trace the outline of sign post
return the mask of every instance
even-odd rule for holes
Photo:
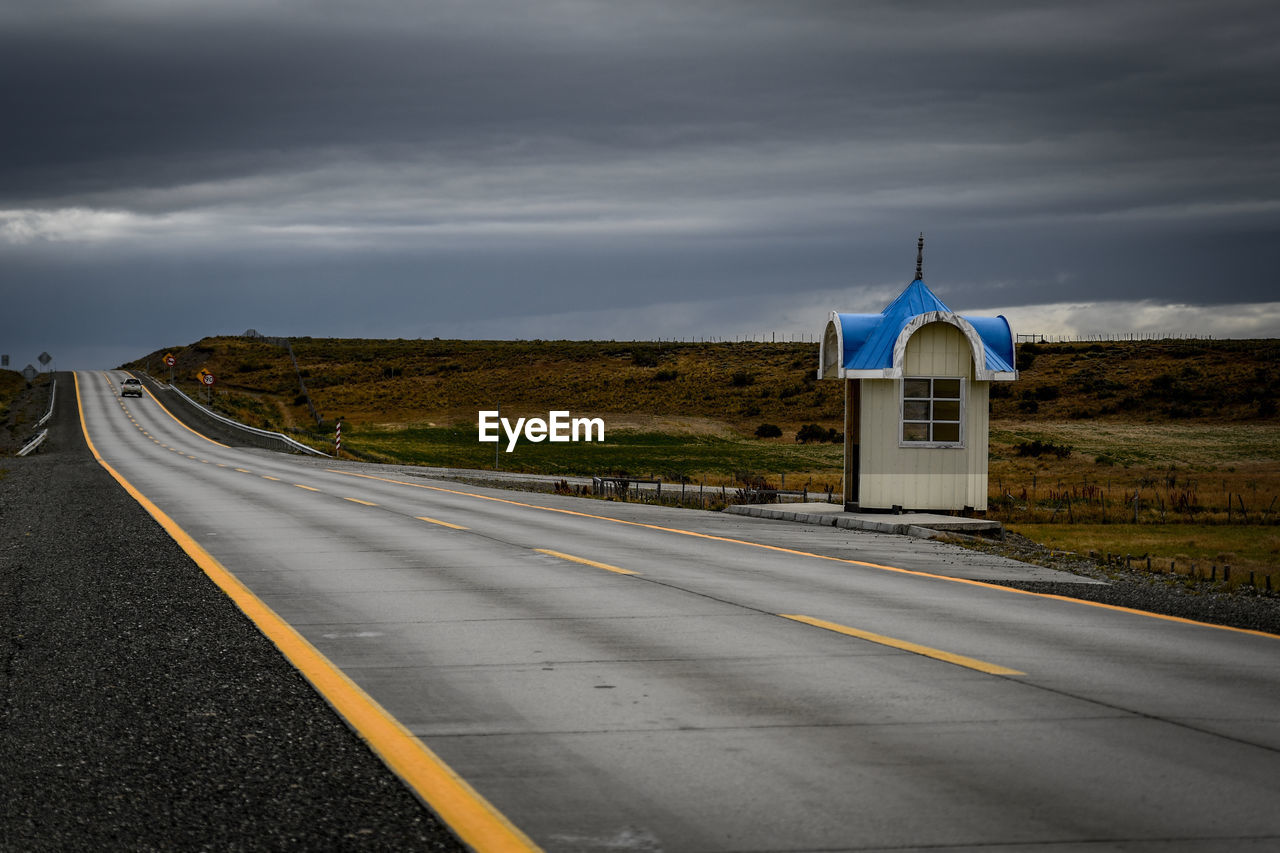
[[[335,423],[335,458],[340,457],[341,445],[342,423],[342,419],[340,416]]]
[[[163,357],[163,361],[169,368],[170,376],[169,381],[171,386],[173,383],[173,369],[176,362],[175,356],[171,353],[166,353]]]
[[[207,402],[211,404],[211,391],[212,387],[215,382],[215,376],[206,369],[202,368],[198,376],[201,383],[206,387],[207,393]]]

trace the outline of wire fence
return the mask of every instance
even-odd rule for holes
[[[1212,341],[1220,339],[1210,335],[1162,332],[1121,332],[1117,333],[1100,333],[1057,335],[1035,333],[1019,334],[1015,336],[1017,343],[1081,343],[1104,342],[1145,341]]]

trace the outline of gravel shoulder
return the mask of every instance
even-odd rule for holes
[[[1,850],[162,849],[464,850],[460,844],[369,750],[258,630],[90,456],[80,431],[72,393],[60,397],[49,439],[33,457],[0,459],[0,774],[6,793],[0,800]],[[70,374],[60,374],[59,388],[72,388]]]
[[[1016,534],[1008,533],[1002,542],[971,540],[961,543],[966,547],[1103,581],[1105,585],[1043,582],[995,581],[990,582],[1025,590],[1080,599],[1226,626],[1280,634],[1280,596],[1241,585],[1229,591],[1224,584],[1097,563],[1079,555],[1050,550]]]

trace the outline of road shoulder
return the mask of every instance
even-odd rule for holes
[[[196,849],[200,848],[285,849],[455,850],[463,849],[157,524],[91,459],[71,405],[58,407],[50,439],[37,456],[0,462],[0,680],[0,773],[8,789],[0,814],[4,849]]]

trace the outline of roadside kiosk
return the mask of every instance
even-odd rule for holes
[[[818,378],[845,382],[843,500],[847,511],[986,511],[987,505],[990,382],[1017,380],[1012,331],[1005,317],[958,316],[933,293],[922,279],[923,233],[917,244],[916,278],[881,314],[830,314],[821,342]]]

